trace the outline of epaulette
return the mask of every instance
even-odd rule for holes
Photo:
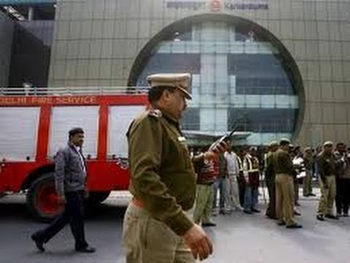
[[[151,109],[153,110],[149,110],[148,115],[149,116],[156,118],[161,118],[162,116],[162,112],[160,110],[156,109]]]

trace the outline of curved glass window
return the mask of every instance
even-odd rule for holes
[[[277,140],[283,137],[290,138],[294,132],[299,109],[297,92],[292,75],[284,65],[282,54],[270,43],[264,35],[255,31],[252,25],[237,25],[225,22],[197,22],[175,32],[170,33],[152,50],[151,55],[143,64],[142,70],[137,79],[137,85],[142,86],[147,85],[146,80],[147,75],[155,73],[171,73],[188,72],[192,74],[192,92],[193,100],[189,102],[189,107],[182,121],[183,129],[192,134],[200,134],[217,135],[228,131],[234,126],[238,126],[238,131],[246,132],[250,134],[243,143],[255,145],[260,145],[272,140]]]

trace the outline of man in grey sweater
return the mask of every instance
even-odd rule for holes
[[[90,253],[96,252],[94,248],[88,245],[85,239],[84,226],[84,202],[86,179],[86,164],[81,150],[84,140],[84,132],[82,128],[74,128],[69,131],[69,141],[66,147],[58,151],[55,157],[55,181],[56,191],[59,197],[59,201],[65,204],[65,211],[51,223],[48,227],[33,234],[31,237],[40,251],[45,251],[44,243],[46,243],[62,229],[66,224],[70,223],[72,233],[75,239],[75,249],[77,252]]]

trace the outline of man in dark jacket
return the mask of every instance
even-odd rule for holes
[[[333,151],[333,142],[328,141],[323,144],[323,150],[319,157],[320,178],[321,196],[319,203],[317,214],[317,219],[324,222],[324,217],[332,219],[338,219],[338,217],[333,214],[333,208],[336,192],[336,180],[335,176],[336,172],[336,162]]]
[[[338,217],[343,216],[347,217],[348,216],[350,196],[350,180],[349,167],[350,163],[346,151],[346,145],[343,143],[337,143],[335,152],[334,153],[336,164],[336,203],[337,215]]]
[[[272,219],[277,219],[276,214],[276,205],[275,203],[276,199],[275,178],[275,173],[273,157],[274,153],[278,150],[278,142],[276,141],[272,141],[269,145],[269,151],[266,156],[265,165],[265,178],[268,190],[269,196],[269,201],[268,206],[266,212],[266,216]]]
[[[65,205],[65,209],[63,213],[46,228],[35,233],[31,237],[40,251],[45,251],[44,244],[46,243],[62,229],[66,224],[70,223],[72,233],[75,239],[75,250],[78,252],[91,253],[96,252],[94,248],[88,245],[85,239],[84,226],[84,202],[86,179],[86,164],[81,150],[84,140],[84,132],[82,128],[74,128],[69,131],[69,140],[68,145],[64,148],[59,150],[55,157],[55,181],[56,191],[59,197],[59,202],[64,203]]]

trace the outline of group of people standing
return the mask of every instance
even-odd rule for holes
[[[288,228],[301,228],[294,218],[298,189],[296,171],[305,172],[304,181],[304,196],[312,196],[312,170],[313,165],[311,149],[305,149],[305,156],[299,151],[291,154],[290,140],[282,139],[279,143],[271,142],[266,158],[259,158],[256,147],[244,147],[235,153],[228,143],[223,140],[198,154],[190,156],[185,138],[180,128],[179,122],[191,96],[188,91],[191,81],[191,74],[155,74],[147,77],[150,87],[148,98],[151,108],[132,121],[127,132],[130,172],[130,191],[133,197],[124,215],[122,240],[127,263],[158,262],[179,262],[194,263],[198,259],[203,260],[213,253],[213,246],[209,237],[201,226],[215,226],[211,218],[213,209],[225,214],[235,209],[250,214],[261,212],[257,208],[261,173],[264,172],[270,198],[266,214],[272,219],[277,219],[278,225],[284,225]],[[59,151],[55,159],[55,184],[59,199],[65,206],[65,210],[51,225],[34,233],[31,237],[39,251],[45,251],[44,245],[69,222],[75,241],[75,251],[85,253],[92,253],[96,250],[89,245],[85,238],[83,210],[87,171],[84,157],[81,150],[84,139],[84,131],[80,128],[75,128],[69,131],[69,141],[67,146]],[[344,144],[337,144],[336,151],[333,151],[333,142],[324,142],[323,150],[317,157],[317,169],[320,176],[321,196],[318,209],[317,219],[322,221],[326,218],[336,219],[340,216],[348,216],[350,180],[350,157]],[[336,195],[337,215],[333,215],[333,204]],[[304,160],[292,163],[293,156]],[[220,189],[220,201],[215,197]],[[189,213],[195,203],[193,216]]]
[[[230,214],[233,210],[242,211],[247,214],[259,213],[260,211],[257,206],[258,202],[260,179],[260,164],[256,147],[243,147],[237,154],[229,144],[226,152],[220,154],[218,159],[200,163],[196,163],[195,170],[197,177],[197,184],[196,199],[194,211],[194,219],[195,223],[205,226],[214,226],[216,225],[211,218],[212,215],[216,216],[218,213],[223,214]],[[204,147],[203,151],[208,150]],[[217,200],[218,196],[219,191],[219,200]]]
[[[303,182],[303,197],[317,196],[313,193],[312,183],[314,176],[318,179],[321,190],[321,195],[316,218],[322,221],[326,218],[337,219],[341,216],[348,217],[350,198],[350,156],[344,143],[338,143],[333,151],[333,143],[329,141],[325,142],[323,146],[315,152],[311,147],[307,147],[302,150],[299,146],[293,147],[288,139],[281,139],[280,142],[274,141],[270,142],[265,155],[259,155],[256,147],[242,147],[236,154],[230,145],[226,152],[220,155],[219,159],[204,163],[197,163],[195,167],[197,178],[197,188],[194,212],[194,221],[203,226],[216,226],[211,217],[219,214],[229,214],[234,210],[242,211],[247,214],[259,213],[258,205],[259,187],[262,182],[266,183],[269,197],[266,212],[266,216],[271,219],[276,220],[278,225],[293,229],[303,227],[295,220],[295,215],[301,215],[296,207],[299,206],[299,182]],[[333,213],[334,199],[336,203],[336,214]]]
[[[278,219],[280,225],[294,226],[291,228],[300,228],[301,226],[297,224],[293,216],[299,213],[295,210],[294,206],[298,205],[298,194],[299,190],[298,173],[303,180],[303,193],[304,197],[315,196],[312,192],[312,179],[314,174],[319,181],[321,194],[316,217],[318,220],[323,221],[327,218],[332,219],[339,219],[340,216],[348,217],[350,198],[350,156],[344,143],[338,143],[335,149],[332,141],[327,141],[324,143],[322,149],[314,154],[310,147],[306,147],[303,154],[299,147],[291,151],[290,142],[286,139],[282,139],[278,147],[277,142],[272,142],[266,160],[265,176],[269,192],[270,199],[267,211],[267,216],[273,219]],[[334,200],[336,200],[336,214],[333,213]]]

